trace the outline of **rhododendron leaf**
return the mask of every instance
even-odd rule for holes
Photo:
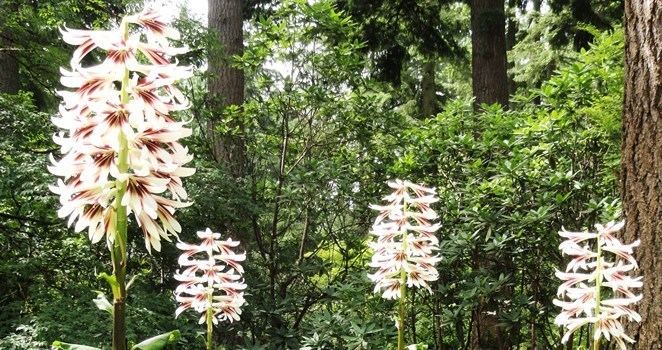
[[[147,339],[136,345],[131,348],[133,350],[157,350],[164,349],[168,345],[176,343],[181,338],[181,334],[179,330],[175,330]]]

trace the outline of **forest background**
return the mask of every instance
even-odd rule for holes
[[[651,60],[633,53],[640,43],[629,24],[652,27],[662,22],[660,4],[645,13],[637,0],[472,0],[468,1],[426,0],[282,0],[210,0],[207,22],[195,17],[185,7],[176,12],[174,25],[182,32],[181,42],[192,49],[178,61],[196,67],[196,76],[180,86],[194,106],[180,115],[195,131],[185,142],[195,155],[196,174],[185,181],[194,204],[179,213],[183,240],[192,242],[196,231],[209,227],[241,241],[246,254],[246,304],[240,322],[220,326],[214,336],[226,349],[387,349],[395,336],[391,302],[379,298],[367,277],[369,229],[375,214],[367,208],[386,194],[385,180],[400,178],[436,187],[441,200],[433,207],[441,215],[439,280],[432,284],[433,295],[420,290],[411,295],[409,343],[427,344],[430,349],[583,349],[589,342],[586,330],[578,333],[567,345],[560,345],[560,329],[552,322],[559,309],[552,304],[557,284],[554,273],[567,259],[558,252],[558,229],[582,230],[624,216],[638,218],[639,224],[629,223],[624,236],[643,239],[639,254],[644,277],[659,275],[660,223],[654,223],[662,214],[660,75],[642,90],[626,68]],[[50,119],[57,111],[58,68],[67,65],[72,49],[61,40],[58,28],[103,28],[112,20],[143,7],[141,0],[0,0],[0,16],[0,306],[0,349],[44,349],[55,339],[100,346],[110,337],[108,317],[91,302],[106,286],[95,277],[107,268],[108,252],[103,244],[92,245],[84,234],[74,234],[56,214],[58,200],[46,187],[56,181],[47,171],[48,155],[56,152]],[[173,280],[178,252],[172,244],[164,244],[162,253],[148,254],[136,224],[129,228],[129,275],[137,275],[129,301],[128,337],[140,339],[176,328],[182,330],[182,348],[193,349],[204,343],[194,315],[174,317]],[[645,284],[641,326],[635,328],[639,350],[660,348],[662,282]],[[652,153],[652,161],[639,163],[637,144],[627,141],[631,133]],[[637,190],[636,177],[627,174],[649,174],[649,192]],[[660,42],[653,37],[653,64],[661,68]],[[633,203],[648,203],[647,209]]]

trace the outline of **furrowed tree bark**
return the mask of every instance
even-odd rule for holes
[[[231,131],[221,134],[218,130],[223,115],[227,115],[229,105],[241,106],[244,101],[244,71],[231,66],[232,56],[243,53],[243,33],[242,0],[208,0],[208,26],[218,40],[219,50],[210,50],[208,77],[209,104],[212,114],[207,124],[207,131],[211,144],[212,153],[216,161],[226,167],[230,174],[235,177],[241,177],[245,175],[246,160],[245,147],[243,136],[244,126],[240,116],[234,115],[226,125]]]
[[[491,104],[499,103],[503,106],[507,106],[509,97],[508,92],[507,62],[506,55],[506,45],[504,0],[471,0],[471,29],[472,51],[472,85],[476,109],[483,103]]]
[[[15,55],[17,50],[8,38],[10,33],[4,32],[0,32],[0,93],[16,94],[19,89],[19,69],[18,62]]]
[[[641,240],[640,246],[635,249],[635,256],[639,263],[640,273],[643,277],[642,301],[636,307],[642,318],[641,323],[627,323],[626,332],[637,341],[631,348],[641,350],[662,349],[662,266],[662,259],[659,255],[662,251],[662,3],[656,0],[628,0],[625,4],[625,23],[626,39],[625,62],[625,88],[622,139],[621,192],[623,203],[623,211],[626,222],[622,235],[625,242],[631,242],[637,239]]]
[[[423,118],[429,118],[437,113],[436,88],[435,74],[436,66],[434,58],[427,58],[423,66],[423,72],[421,82],[421,112]]]

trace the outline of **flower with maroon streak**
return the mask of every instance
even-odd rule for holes
[[[213,314],[212,320],[215,325],[220,321],[239,321],[241,313],[241,307],[244,303],[243,290],[247,287],[242,278],[243,270],[241,263],[246,257],[244,253],[238,254],[233,251],[240,243],[231,239],[220,240],[221,236],[208,229],[196,233],[202,242],[197,245],[181,242],[177,243],[177,247],[184,252],[179,256],[178,263],[185,270],[176,272],[175,279],[181,282],[175,291],[176,300],[180,305],[175,312],[177,317],[185,310],[191,308],[202,314],[198,323],[205,323],[207,310],[211,310]]]
[[[107,50],[111,49],[113,43],[117,43],[121,42],[121,37],[120,32],[116,30],[112,31],[97,31],[70,29],[65,27],[65,28],[60,29],[63,39],[66,43],[77,46],[77,48],[72,55],[71,66],[76,67],[80,66],[80,60],[96,48]]]
[[[177,40],[180,38],[179,32],[173,28],[168,26],[160,12],[150,8],[147,8],[138,14],[134,15],[128,17],[128,21],[139,25],[148,30],[147,33],[148,37],[167,44],[166,38]]]
[[[440,224],[433,224],[432,221],[437,219],[437,213],[429,207],[437,201],[435,189],[414,184],[408,181],[396,180],[387,184],[395,191],[383,199],[388,203],[381,205],[372,205],[371,208],[380,211],[370,232],[377,237],[370,245],[374,252],[370,266],[377,269],[375,273],[367,275],[375,284],[375,292],[381,292],[384,299],[397,299],[401,297],[401,286],[404,281],[408,287],[424,288],[431,292],[428,283],[438,279],[438,272],[434,266],[442,259],[433,252],[439,250],[437,238],[434,233],[440,228]],[[402,279],[403,271],[407,280]]]
[[[57,93],[63,98],[58,115],[51,120],[60,130],[52,138],[59,145],[62,157],[58,159],[52,156],[49,171],[60,178],[50,189],[59,196],[62,207],[58,212],[59,217],[69,217],[68,224],[74,225],[77,232],[86,229],[92,242],[98,242],[105,236],[108,244],[112,243],[116,233],[117,205],[125,206],[142,230],[147,249],[160,250],[161,239],[170,240],[170,235],[175,235],[182,230],[174,215],[176,210],[190,204],[181,178],[193,175],[194,169],[183,166],[193,158],[179,140],[192,134],[185,122],[176,121],[171,113],[185,109],[190,105],[175,83],[192,75],[190,68],[179,66],[170,60],[171,56],[183,53],[187,49],[170,46],[168,39],[178,39],[178,33],[165,22],[157,11],[149,9],[129,17],[121,24],[128,27],[127,33],[119,29],[104,31],[82,30],[63,28],[61,32],[65,42],[76,46],[69,69],[61,69],[61,84],[68,89]],[[96,50],[105,51],[105,58],[95,65],[83,67],[81,62]],[[119,161],[120,139],[128,144],[127,171],[120,171]],[[120,184],[127,187],[122,198],[116,198]],[[116,87],[125,86],[125,95]]]
[[[613,339],[622,350],[626,349],[625,341],[633,344],[634,340],[625,334],[621,320],[622,316],[631,321],[640,322],[642,317],[629,306],[641,300],[642,296],[634,293],[631,288],[642,288],[641,277],[630,277],[629,272],[637,268],[637,263],[632,254],[633,248],[639,245],[639,240],[629,245],[622,244],[613,234],[622,229],[624,221],[617,223],[611,222],[606,225],[596,225],[597,233],[560,231],[558,235],[567,239],[558,246],[564,254],[572,257],[565,272],[557,271],[556,276],[564,282],[557,289],[559,298],[553,302],[563,310],[555,319],[555,323],[567,329],[562,339],[563,343],[567,342],[572,334],[583,325],[593,324],[593,340],[598,341],[603,337],[608,341]],[[589,241],[595,241],[592,249],[589,245]]]

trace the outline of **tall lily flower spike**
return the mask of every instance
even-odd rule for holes
[[[438,280],[438,272],[434,266],[442,259],[433,253],[438,250],[438,240],[434,234],[440,227],[439,223],[431,224],[437,217],[436,212],[430,208],[430,204],[437,202],[435,189],[421,186],[407,181],[396,180],[387,184],[394,192],[383,199],[388,203],[384,205],[371,205],[369,208],[380,211],[370,232],[377,237],[370,245],[374,252],[370,266],[377,269],[376,273],[367,275],[375,284],[375,293],[382,291],[382,297],[388,299],[397,299],[402,296],[401,287],[405,282],[407,287],[422,287],[431,292],[428,282]]]
[[[567,331],[562,339],[563,343],[567,342],[574,331],[586,324],[593,324],[593,339],[598,345],[602,335],[608,341],[613,338],[622,350],[626,349],[625,341],[633,343],[633,339],[626,335],[620,320],[624,317],[631,321],[640,322],[642,317],[629,306],[641,300],[642,296],[634,293],[631,289],[642,287],[641,277],[631,277],[627,273],[638,268],[637,262],[633,256],[633,248],[640,244],[640,240],[628,245],[622,244],[613,234],[622,229],[624,225],[623,221],[617,223],[611,222],[605,225],[596,224],[597,233],[560,231],[559,235],[565,239],[559,247],[563,253],[572,257],[565,272],[557,271],[556,276],[564,282],[559,286],[557,294],[560,299],[555,299],[553,303],[563,309],[554,321],[557,325],[565,327]],[[589,240],[595,240],[594,250],[589,247]]]
[[[175,291],[176,301],[181,304],[176,311],[176,317],[186,309],[191,308],[202,314],[198,323],[204,323],[207,316],[211,315],[214,324],[226,320],[231,322],[240,320],[241,307],[244,303],[243,291],[246,287],[242,277],[244,271],[241,262],[245,260],[245,253],[238,254],[233,251],[240,243],[231,239],[220,240],[221,235],[208,229],[196,233],[201,240],[200,244],[196,245],[180,242],[175,246],[184,251],[178,259],[178,264],[185,270],[176,272],[175,279],[181,282]]]
[[[62,178],[50,189],[60,196],[61,209],[57,212],[59,217],[69,217],[68,225],[75,223],[75,232],[87,229],[92,242],[96,243],[105,236],[110,247],[117,231],[118,206],[126,207],[143,231],[146,248],[160,250],[160,238],[170,241],[170,235],[176,235],[182,229],[174,217],[175,210],[186,206],[187,194],[183,187],[181,178],[192,175],[195,169],[183,166],[192,159],[187,148],[178,143],[180,139],[191,135],[191,130],[173,118],[170,113],[188,108],[189,103],[174,83],[191,76],[191,69],[171,63],[167,57],[185,52],[186,48],[172,48],[165,38],[177,38],[177,31],[167,26],[158,13],[147,9],[141,13],[126,17],[118,29],[107,31],[78,30],[65,28],[61,30],[64,41],[77,47],[71,61],[71,70],[61,69],[61,83],[70,90],[57,92],[63,99],[58,116],[51,119],[60,130],[53,137],[63,155],[60,159],[51,158],[50,173]],[[96,50],[105,51],[106,57],[100,64],[82,67],[82,61]],[[141,42],[141,34],[145,34],[146,42]]]

